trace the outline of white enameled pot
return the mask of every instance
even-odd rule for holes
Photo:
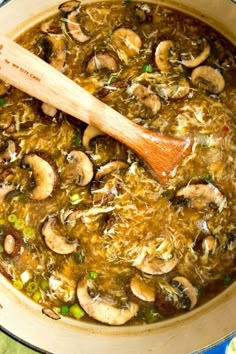
[[[44,315],[40,306],[34,303],[12,287],[10,283],[2,276],[0,276],[0,326],[24,342],[31,344],[34,348],[57,354],[89,354],[93,353],[114,354],[144,354],[148,353],[163,354],[167,353],[184,354],[198,351],[231,334],[236,330],[236,283],[232,284],[226,291],[208,303],[182,316],[159,323],[141,326],[127,326],[116,328],[98,324],[81,323],[77,321],[65,318],[56,321]],[[200,0],[196,1],[186,0],[171,1],[165,0],[160,1],[156,2],[180,9],[201,19],[219,30],[236,45],[236,0]],[[59,4],[64,1],[56,0],[12,0],[0,9],[0,32],[4,33],[13,38],[30,26],[41,19],[56,12]]]

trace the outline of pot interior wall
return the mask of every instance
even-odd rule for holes
[[[66,319],[55,321],[43,315],[40,306],[32,302],[20,293],[16,291],[6,279],[0,276],[0,318],[1,324],[5,329],[24,341],[32,344],[40,349],[59,354],[80,352],[81,354],[100,353],[106,354],[111,353],[143,354],[153,352],[165,354],[174,352],[178,354],[196,351],[234,331],[236,327],[236,317],[233,313],[235,306],[236,283],[232,285],[222,294],[212,301],[181,317],[152,325],[134,327],[128,326],[116,328],[106,326],[82,323]],[[60,1],[56,0],[45,1],[39,0],[13,0],[0,10],[0,31],[14,37],[39,20],[55,12]],[[231,0],[207,0],[199,0],[195,2],[188,0],[183,0],[177,2],[169,1],[170,5],[184,10],[189,13],[193,14],[221,30],[230,39],[236,43],[236,6]],[[166,1],[160,1],[161,4],[166,4]]]

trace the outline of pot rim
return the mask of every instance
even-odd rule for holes
[[[163,353],[171,353],[174,346],[176,354],[189,353],[199,350],[203,351],[226,338],[236,334],[236,312],[233,307],[236,291],[236,282],[214,299],[181,316],[153,324],[148,324],[144,326],[133,326],[111,327],[101,324],[91,324],[66,318],[55,321],[42,314],[42,307],[35,303],[13,287],[7,279],[0,275],[0,319],[3,330],[20,341],[37,350],[60,354],[68,352],[73,353],[79,347],[80,354],[89,354],[93,352],[101,352],[108,353],[111,347],[113,354],[119,354],[121,347],[123,354],[145,354],[153,351]],[[57,5],[62,1],[58,0],[49,1],[55,5],[38,12],[37,4],[41,1],[37,0],[34,9],[27,20],[19,22],[15,28],[7,33],[10,37],[14,38],[25,30],[44,18],[53,15],[57,10]],[[20,0],[11,0],[1,10],[0,18],[7,18],[9,11],[18,11]],[[194,11],[194,16],[208,23],[213,27],[222,31],[222,26],[214,20]],[[174,8],[178,5],[178,9],[193,15],[191,8],[181,5],[176,1],[171,1],[167,4]],[[236,43],[236,34],[224,33],[225,36]],[[159,0],[158,3],[166,5],[165,0]],[[50,330],[50,341],[47,339]],[[82,2],[91,2],[91,0],[86,0]]]

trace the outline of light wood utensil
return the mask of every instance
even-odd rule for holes
[[[124,144],[132,150],[151,167],[160,182],[164,182],[172,171],[181,161],[186,156],[190,153],[193,142],[189,139],[184,140],[168,136],[159,135],[132,122],[113,109],[97,99],[71,80],[51,66],[7,37],[0,35],[0,78],[13,86],[38,99],[55,107],[64,112],[98,128],[105,133]]]

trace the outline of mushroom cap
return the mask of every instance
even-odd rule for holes
[[[98,136],[105,135],[102,131],[95,127],[91,125],[88,125],[85,130],[83,135],[82,142],[83,147],[87,150],[89,150],[90,141],[94,138]]]
[[[189,68],[193,68],[199,65],[205,61],[208,57],[210,54],[210,46],[206,40],[204,40],[204,48],[202,52],[196,57],[192,59],[186,60],[182,60],[181,64],[182,63],[185,66]]]
[[[70,36],[71,37],[76,41],[80,43],[82,43],[87,42],[90,38],[90,36],[86,35],[82,30],[80,25],[78,21],[78,14],[77,10],[75,10],[73,11],[68,13],[66,20],[66,24],[67,30]]]
[[[179,276],[178,276],[172,279],[172,285],[175,286],[180,293],[188,298],[190,302],[189,309],[189,310],[193,308],[197,304],[198,298],[198,294],[196,288],[191,284],[189,280],[188,281],[185,277]]]
[[[51,196],[53,191],[56,186],[57,182],[57,173],[53,165],[42,157],[35,153],[30,153],[26,155],[25,154],[22,161],[23,165],[28,165],[32,169],[33,175],[36,185],[31,192],[31,198],[38,201],[43,200]]]
[[[118,70],[118,66],[116,61],[114,57],[109,53],[103,52],[98,52],[97,54],[96,52],[88,62],[86,69],[86,70],[88,73],[92,73],[99,70],[103,69],[107,69],[111,71],[116,71]]]
[[[130,301],[125,308],[116,307],[118,306],[111,299],[107,297],[97,296],[93,299],[89,294],[89,288],[93,288],[93,281],[89,279],[84,279],[78,283],[77,290],[77,297],[79,302],[81,306],[88,315],[94,319],[103,323],[111,325],[121,325],[125,323],[135,316],[138,311],[138,305]]]
[[[45,241],[46,245],[54,252],[58,254],[69,254],[73,252],[77,249],[78,244],[77,240],[70,243],[68,241],[65,237],[61,235],[55,230],[56,219],[54,216],[53,218],[49,218],[43,223],[41,231]]]
[[[200,209],[206,207],[204,206],[209,206],[209,204],[215,204],[220,209],[225,202],[225,198],[218,188],[213,185],[213,184],[210,183],[206,184],[200,183],[198,184],[188,184],[187,186],[183,187],[177,191],[176,196],[178,197],[182,197],[190,202],[190,205],[195,208]]]
[[[121,27],[123,28],[119,28],[112,33],[112,41],[113,45],[124,55],[121,55],[123,59],[127,58],[132,57],[138,54],[140,49],[142,45],[142,43],[141,39],[138,34],[131,30],[132,29],[125,28]]]
[[[66,166],[64,176],[65,174],[65,178],[67,178],[71,180],[75,183],[81,186],[85,186],[90,183],[93,177],[94,173],[93,169],[93,165],[90,159],[89,158],[85,153],[81,151],[74,150],[69,153],[70,163]]]
[[[164,40],[159,43],[155,51],[155,62],[159,70],[163,72],[169,72],[170,70],[170,65],[168,60],[169,54],[170,49],[173,47],[173,41],[169,40]]]
[[[130,282],[130,288],[133,294],[140,299],[144,301],[153,302],[155,301],[155,290],[143,281],[136,277],[133,277]]]
[[[108,163],[100,167],[96,173],[95,178],[97,180],[101,179],[102,178],[106,175],[111,173],[117,170],[124,169],[128,167],[129,165],[127,162],[119,160],[115,160],[115,161],[108,162]]]
[[[218,94],[224,90],[225,85],[225,81],[223,77],[220,72],[213,68],[209,66],[199,66],[193,70],[191,76],[191,80],[193,84],[202,88],[212,93],[217,94]]]

